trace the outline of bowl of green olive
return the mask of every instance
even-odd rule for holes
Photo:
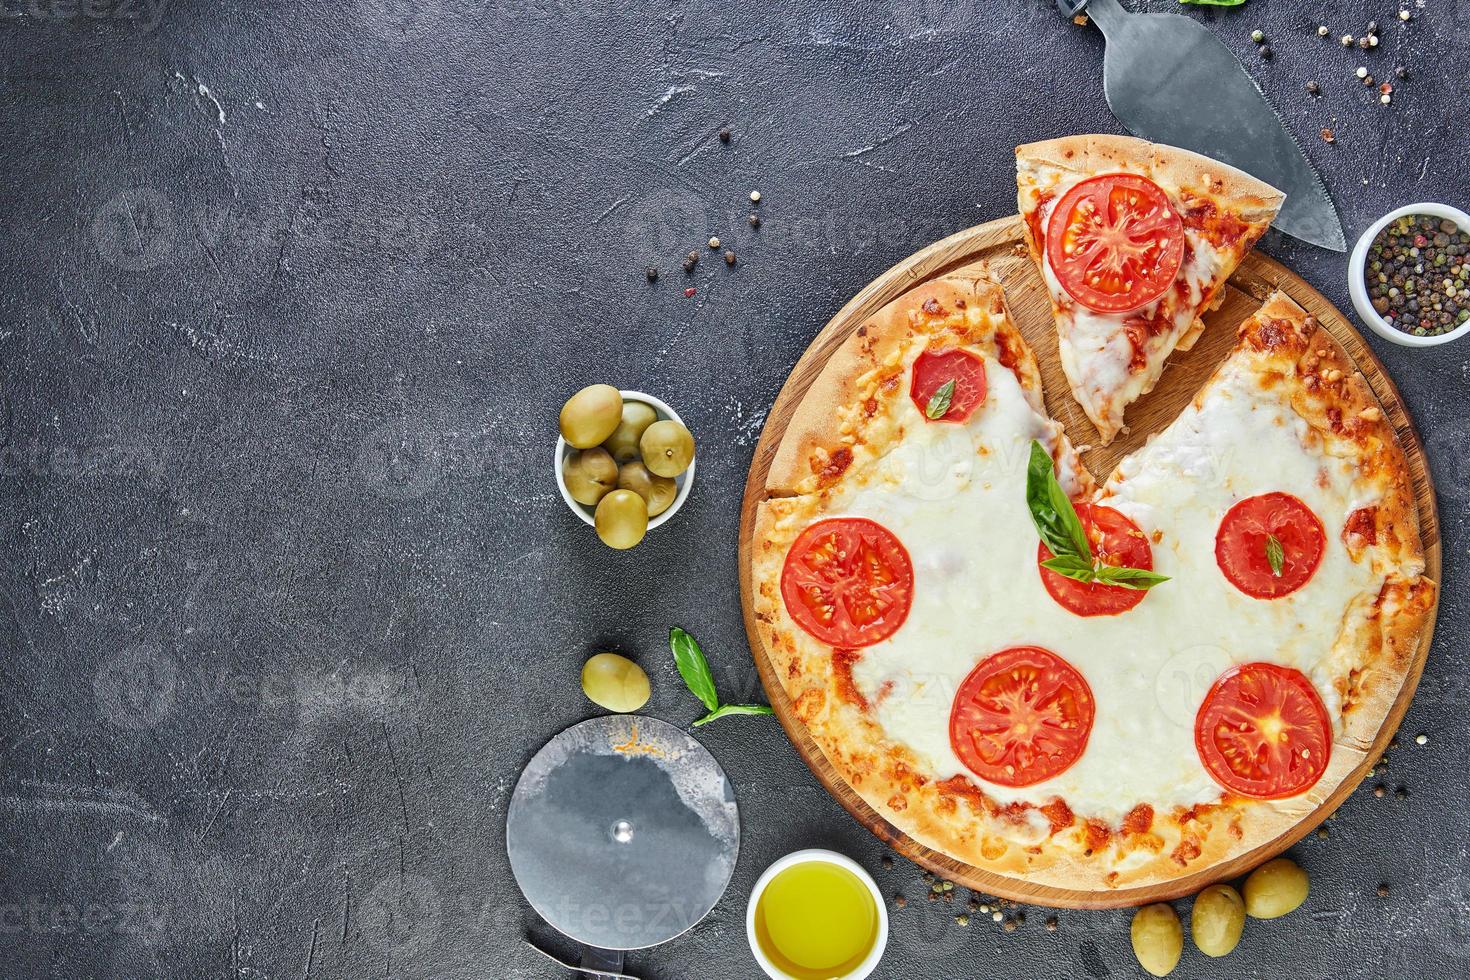
[[[646,533],[664,524],[679,510],[691,489],[695,471],[695,439],[676,412],[663,401],[646,393],[597,384],[583,388],[568,399],[561,411],[555,461],[558,488],[568,507],[596,531],[606,545],[620,550],[635,547]]]

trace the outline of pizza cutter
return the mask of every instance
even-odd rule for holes
[[[528,903],[552,928],[582,946],[580,964],[567,967],[594,977],[623,978],[624,952],[662,944],[688,931],[714,907],[733,875],[739,848],[739,818],[732,787],[715,758],[687,733],[667,723],[643,716],[613,715],[589,719],[558,734],[532,758],[513,790],[507,818],[507,847],[512,872]]]

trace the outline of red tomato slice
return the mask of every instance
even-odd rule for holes
[[[935,393],[948,381],[955,380],[955,386],[948,411],[936,421],[956,423],[964,423],[985,400],[987,392],[987,376],[983,358],[964,350],[953,349],[939,352],[926,350],[919,355],[912,368],[911,398],[921,413],[925,413]]]
[[[1316,783],[1326,770],[1331,753],[1332,731],[1327,711],[1310,680],[1297,670],[1269,663],[1251,663],[1226,670],[1209,691],[1196,717],[1195,740],[1200,760],[1215,781],[1235,794],[1258,799],[1276,799],[1298,795]]]
[[[781,580],[782,596],[789,613],[799,626],[822,642],[845,649],[869,646],[889,637],[903,625],[911,605],[914,581],[911,559],[901,542],[883,526],[865,518],[836,518],[819,521],[806,528],[793,544],[786,557]]]
[[[1294,496],[1281,492],[1272,492],[1240,500],[1226,513],[1217,531],[1215,549],[1216,560],[1223,574],[1238,590],[1260,600],[1279,598],[1297,590],[1307,583],[1321,563],[1326,540],[1323,524],[1306,504]],[[1282,550],[1282,567],[1278,575],[1270,560],[1270,538],[1273,534],[1280,543]]]
[[[1086,532],[1094,555],[1105,564],[1151,570],[1153,566],[1151,547],[1146,535],[1127,517],[1115,509],[1101,505],[1076,502],[1074,506]],[[1077,581],[1040,566],[1041,562],[1054,557],[1044,542],[1039,544],[1037,561],[1043,584],[1054,600],[1074,614],[1084,617],[1121,614],[1137,606],[1148,595],[1145,590]]]
[[[1086,748],[1095,713],[1093,694],[1082,675],[1064,660],[1042,647],[1011,647],[983,660],[964,680],[955,696],[950,719],[951,746],[967,768],[986,781],[1013,787],[1029,786],[1060,774],[1074,764]]]
[[[1094,311],[1115,313],[1136,310],[1161,297],[1172,284],[1183,260],[1185,239],[1182,221],[1162,189],[1146,177],[1116,172],[1089,178],[1072,187],[1058,202],[1049,219],[1046,246],[1049,263],[1060,284],[1073,299]]]

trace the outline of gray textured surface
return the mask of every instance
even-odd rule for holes
[[[0,562],[0,977],[490,978],[555,976],[518,938],[536,924],[507,878],[502,816],[516,772],[548,736],[591,713],[576,688],[583,656],[608,646],[639,657],[656,682],[650,712],[681,724],[697,716],[666,655],[666,627],[678,622],[704,640],[730,697],[759,696],[738,613],[734,562],[739,490],[767,406],[810,337],[844,300],[892,263],[939,236],[1012,210],[1011,147],[1018,141],[1113,127],[1100,96],[1098,36],[1059,20],[1041,0],[818,4],[648,0],[360,0],[355,4],[175,2],[140,22],[112,3],[0,2],[0,214],[0,445],[4,555]],[[1178,976],[1410,977],[1470,974],[1465,576],[1470,484],[1470,345],[1416,354],[1374,340],[1425,434],[1442,495],[1447,581],[1435,649],[1405,731],[1433,736],[1394,751],[1382,799],[1366,788],[1296,854],[1314,874],[1310,903],[1287,921],[1251,924],[1241,951],[1222,963],[1188,952]],[[1365,55],[1316,38],[1313,5],[1253,0],[1241,11],[1200,15],[1243,53],[1324,172],[1352,236],[1390,206],[1426,198],[1466,205],[1470,1],[1423,0],[1407,26],[1389,1],[1329,4],[1335,34],[1382,21],[1384,45]],[[547,474],[556,409],[568,390],[605,379],[668,397],[703,440],[698,483],[684,513],[631,554],[609,552],[563,507]],[[734,718],[701,733],[737,785],[745,843],[728,896],[692,934],[632,962],[646,978],[749,977],[742,900],[765,864],[797,846],[830,845],[863,860],[888,891],[921,892],[914,867],[879,868],[882,849],[820,789],[772,721]],[[1124,913],[1063,912],[1053,934],[1037,909],[1010,935],[987,921],[956,928],[949,907],[917,902],[896,913],[883,977],[1135,976]],[[1341,258],[1273,238],[1263,244],[1347,309]],[[1359,62],[1379,73],[1398,61],[1415,73],[1386,111],[1350,75]],[[702,261],[687,300],[677,258],[713,233],[735,245],[741,265]],[[1277,58],[1262,64],[1245,35],[1258,25],[1271,34]],[[751,188],[765,194],[759,233],[744,222]]]

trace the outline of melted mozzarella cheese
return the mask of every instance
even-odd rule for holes
[[[1045,592],[1036,563],[1038,539],[1024,499],[1030,440],[1049,442],[1057,427],[1029,404],[1011,372],[988,360],[989,398],[965,426],[929,422],[905,399],[899,409],[905,436],[872,469],[843,485],[833,503],[838,512],[877,520],[896,534],[913,558],[915,585],[911,615],[893,637],[863,651],[852,676],[890,738],[908,747],[940,780],[964,773],[996,800],[1044,803],[1060,795],[1078,815],[1117,823],[1139,801],[1165,808],[1218,800],[1222,791],[1201,766],[1193,742],[1193,719],[1209,686],[1229,665],[1262,659],[1296,666],[1312,678],[1334,718],[1339,706],[1325,664],[1349,598],[1378,588],[1370,568],[1352,561],[1336,533],[1353,507],[1351,466],[1301,452],[1310,431],[1289,407],[1263,396],[1246,370],[1220,378],[1200,407],[1192,407],[1126,465],[1104,489],[1107,501],[1161,539],[1153,545],[1155,568],[1173,578],[1121,616],[1082,618],[1067,612]],[[1032,787],[1008,788],[981,780],[966,769],[951,747],[948,726],[952,701],[959,684],[982,659],[1016,645],[1038,645],[1059,654],[1082,673],[1094,693],[1097,714],[1086,750],[1071,769]],[[1322,564],[1305,588],[1275,601],[1253,600],[1231,587],[1215,563],[1213,541],[1220,517],[1240,498],[1282,488],[1302,498],[1322,520],[1329,540]]]

